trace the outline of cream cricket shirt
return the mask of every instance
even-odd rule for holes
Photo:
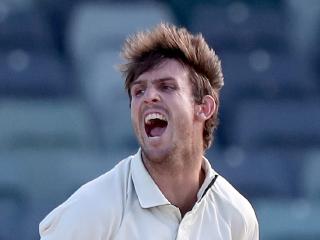
[[[140,149],[137,154],[122,161],[110,171],[94,180],[84,185],[78,190],[65,202],[52,211],[40,224],[40,234],[42,240],[110,240],[189,240],[259,240],[258,223],[254,212],[249,202],[232,187],[223,177],[219,176],[211,167],[209,162],[204,158],[203,168],[206,173],[206,178],[198,193],[198,200],[191,211],[182,218],[179,209],[171,204],[163,195],[145,168],[141,158]]]

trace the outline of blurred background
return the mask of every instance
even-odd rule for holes
[[[123,158],[136,152],[138,146],[131,129],[128,98],[123,88],[123,81],[115,66],[121,62],[119,51],[125,38],[137,30],[143,30],[163,21],[187,27],[193,33],[201,32],[220,57],[225,77],[225,86],[221,93],[220,124],[213,147],[206,154],[214,168],[240,190],[253,204],[259,221],[262,240],[320,239],[320,47],[320,2],[316,0],[247,0],[243,1],[215,0],[112,1],[58,0],[0,0],[0,240],[30,240],[39,239],[38,224],[52,209],[61,203],[81,185],[107,171]]]

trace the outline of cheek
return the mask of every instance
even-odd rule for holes
[[[139,121],[139,117],[137,105],[132,102],[131,105],[131,119],[132,123],[135,128],[138,126]]]
[[[176,110],[174,114],[176,116],[174,117],[175,127],[176,127],[182,131],[184,132],[187,131],[193,127],[194,121],[194,115],[193,111],[185,109],[180,109],[180,111]]]
[[[131,124],[133,128],[135,135],[138,136],[139,134],[139,127],[138,120],[137,116],[134,111],[131,110]]]
[[[183,98],[179,103],[180,110],[180,114],[185,118],[190,119],[194,119],[195,111],[195,107],[192,101],[189,100],[191,99],[187,99]]]
[[[137,116],[138,117],[136,112],[135,109],[131,108],[131,120],[133,124],[136,124],[137,120]]]

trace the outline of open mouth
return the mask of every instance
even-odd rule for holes
[[[165,131],[167,127],[168,123],[167,119],[162,114],[156,113],[151,113],[153,114],[148,114],[145,118],[145,130],[148,137],[160,137]]]

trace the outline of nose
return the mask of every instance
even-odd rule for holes
[[[147,103],[154,103],[160,101],[160,97],[158,92],[154,87],[150,87],[145,90],[144,98],[144,102]]]

